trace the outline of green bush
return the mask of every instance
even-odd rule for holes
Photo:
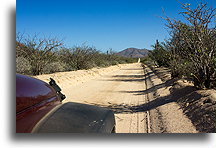
[[[167,67],[169,66],[170,58],[170,54],[168,50],[160,43],[159,42],[157,39],[156,42],[154,45],[152,45],[153,48],[154,49],[149,52],[149,56],[155,63],[155,65],[160,67],[162,66]]]

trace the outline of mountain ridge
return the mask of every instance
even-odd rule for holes
[[[144,57],[148,55],[149,51],[148,49],[141,49],[130,47],[132,48],[127,48],[117,53],[116,54],[116,55],[126,57],[136,58],[140,58]]]

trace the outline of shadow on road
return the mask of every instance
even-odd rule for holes
[[[140,70],[139,71],[144,69],[142,68],[123,68],[120,70],[134,70],[132,71],[136,70]]]
[[[155,92],[157,89],[162,89],[160,88],[168,87],[172,85],[174,81],[173,79],[167,81],[166,82],[161,84],[155,85],[149,88],[144,90],[130,91],[118,91],[121,93],[133,93],[135,95],[145,95],[146,94]]]
[[[171,99],[171,96],[167,96],[165,97],[161,97],[157,98],[154,100],[147,103],[136,106],[132,106],[128,104],[114,104],[107,102],[111,105],[97,104],[90,104],[95,105],[108,108],[114,111],[114,113],[127,113],[144,112],[153,109],[157,107],[174,101],[175,100]],[[143,75],[142,74],[138,75],[139,74],[131,75],[115,75],[110,78],[114,78],[113,79],[109,79],[105,81],[114,81],[133,82],[141,82],[146,83],[144,82],[148,79],[151,80],[152,75],[153,77],[153,72],[149,72]],[[155,85],[145,90],[130,91],[124,90],[126,91],[118,91],[118,93],[132,93],[135,95],[145,95],[151,93],[153,94],[158,89],[172,85],[172,84],[174,80],[169,80],[161,84]]]
[[[121,103],[123,104],[113,104],[109,102],[108,103],[109,105],[100,104],[90,103],[90,104],[98,106],[107,108],[113,110],[113,112],[117,114],[122,113],[128,113],[145,112],[154,109],[158,107],[169,103],[176,102],[181,98],[186,95],[191,93],[191,92],[195,91],[195,88],[191,86],[185,86],[187,87],[180,88],[173,91],[172,91],[170,95],[164,96],[163,97],[155,96],[154,95],[155,99],[147,103],[142,104],[138,105],[133,105],[127,104]],[[159,89],[165,87],[171,86],[175,80],[171,79],[161,84],[153,86],[150,88],[145,90],[131,91],[119,91],[122,93],[134,93],[134,95],[143,95],[151,93],[155,93],[157,89]]]
[[[137,75],[139,74],[135,75],[115,75],[111,77],[112,79],[105,80],[108,81],[115,81],[130,82],[143,82],[143,84],[146,79],[151,79],[152,76],[150,75],[154,73],[153,72],[150,72],[144,75]]]
[[[149,110],[153,109],[159,106],[161,106],[168,103],[173,102],[175,101],[169,97],[171,96],[167,96],[165,97],[161,97],[147,103],[135,106],[130,106],[132,105],[121,103],[123,104],[116,104],[108,103],[111,105],[105,105],[101,104],[91,103],[90,104],[98,106],[107,108],[113,110],[113,112],[117,114],[122,113],[120,114],[125,113],[130,113],[145,112]]]
[[[136,78],[144,78],[148,75],[147,74],[143,75],[137,75],[139,74],[135,75],[115,75],[111,77],[118,78],[128,78],[130,79],[133,78],[131,79]]]

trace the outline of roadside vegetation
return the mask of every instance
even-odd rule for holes
[[[89,69],[95,67],[105,67],[113,65],[137,62],[137,58],[129,58],[117,56],[111,49],[105,53],[101,52],[94,47],[91,47],[86,45],[76,46],[69,48],[64,48],[62,41],[55,38],[38,38],[38,36],[30,37],[23,37],[26,35],[17,32],[16,47],[16,72],[19,73],[29,75],[36,75],[47,74],[56,72],[71,71],[85,69]]]
[[[203,3],[199,3],[197,7],[193,9],[191,8],[190,4],[184,4],[180,3],[183,11],[178,14],[183,16],[184,20],[179,20],[167,17],[163,18],[167,21],[166,26],[168,29],[170,35],[169,39],[162,42],[157,41],[153,46],[152,44],[153,49],[149,55],[150,60],[147,60],[146,63],[151,63],[158,67],[162,66],[167,67],[171,70],[171,74],[173,78],[178,77],[182,78],[183,77],[192,80],[195,86],[201,89],[207,89],[216,87],[216,81],[215,77],[216,65],[215,51],[216,37],[216,29],[214,21],[215,9],[208,7],[208,5]]]
[[[215,133],[215,95],[216,81],[215,77],[216,65],[215,49],[216,39],[216,29],[214,20],[215,10],[206,4],[200,3],[195,8],[191,8],[190,4],[184,4],[180,3],[183,11],[178,14],[183,16],[183,19],[179,20],[165,16],[163,19],[166,20],[166,26],[169,32],[170,37],[162,42],[156,41],[154,45],[152,45],[153,50],[150,51],[148,59],[144,61],[158,76],[167,86],[171,81],[171,87],[169,88],[171,96],[175,99],[184,113],[191,121],[198,131],[204,133]],[[193,82],[194,86],[189,83]]]

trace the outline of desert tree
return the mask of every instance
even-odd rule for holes
[[[30,62],[33,76],[34,75],[39,75],[43,73],[43,68],[48,64],[56,60],[56,55],[54,51],[55,50],[60,47],[62,46],[62,41],[61,41],[56,38],[49,38],[43,37],[45,38],[39,38],[38,35],[34,35],[33,37],[27,36],[29,37],[22,38],[22,40],[17,40],[17,44],[16,48],[17,56],[22,56],[27,59]]]
[[[179,13],[185,18],[184,22],[180,20],[174,19],[167,17],[164,18],[167,22],[166,26],[168,27],[171,38],[167,44],[169,45],[169,49],[171,50],[174,68],[184,66],[185,69],[189,77],[193,78],[195,85],[201,88],[211,88],[215,80],[215,47],[216,39],[215,24],[212,26],[210,26],[213,20],[215,14],[215,10],[211,7],[207,7],[209,6],[205,3],[199,3],[196,8],[192,9],[190,4],[184,4],[179,2],[181,6],[184,11]]]

